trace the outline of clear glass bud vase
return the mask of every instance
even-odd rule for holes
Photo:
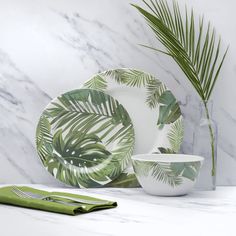
[[[196,126],[194,131],[193,152],[195,155],[199,155],[205,158],[203,165],[200,171],[198,179],[196,185],[196,189],[201,190],[216,190],[216,175],[217,153],[217,127],[216,123],[212,119],[212,112],[213,104],[211,100],[207,102],[200,102],[200,118],[199,122]]]

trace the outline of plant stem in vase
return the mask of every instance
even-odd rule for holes
[[[200,118],[199,122],[196,126],[194,131],[193,154],[203,156],[205,159],[196,184],[196,188],[200,190],[214,190],[216,187],[216,173],[217,151],[217,126],[215,122],[211,118],[212,108],[213,104],[211,100],[209,103],[204,102],[200,102]]]
[[[211,169],[208,170],[212,176],[216,176],[215,157],[215,139],[212,125],[210,122],[210,115],[207,106],[223,63],[228,50],[228,48],[221,54],[221,40],[219,36],[216,36],[215,29],[208,23],[206,27],[203,16],[199,17],[197,21],[193,10],[189,11],[186,7],[182,12],[176,0],[170,4],[165,0],[149,1],[143,1],[148,10],[132,4],[144,17],[146,21],[154,33],[159,42],[163,45],[164,49],[162,49],[146,46],[145,47],[152,49],[159,53],[172,57],[200,97],[200,98],[204,105],[204,107],[208,121],[208,128],[210,135],[210,139],[211,155],[212,159],[211,164]]]
[[[214,143],[215,139],[212,127],[210,120],[209,112],[207,107],[207,103],[205,101],[204,104],[207,118],[208,120],[208,124],[211,140],[211,146],[212,162],[212,168],[211,172],[212,176],[215,176],[216,172],[215,174],[216,171],[215,166],[215,155],[214,148],[215,150]]]

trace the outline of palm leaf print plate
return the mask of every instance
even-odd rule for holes
[[[116,100],[112,97],[100,91],[89,89],[79,89],[65,93],[51,101],[42,113],[37,127],[36,136],[36,144],[38,153],[43,164],[52,175],[59,180],[69,185],[76,186],[81,188],[88,187],[98,187],[107,184],[118,177],[127,166],[133,151],[134,145],[134,129],[129,115],[123,106]]]
[[[102,72],[94,76],[84,84],[84,87],[106,92],[121,102],[129,113],[134,125],[135,133],[135,146],[133,154],[152,153],[176,153],[179,151],[183,138],[183,124],[181,111],[176,99],[170,90],[160,81],[150,74],[134,69],[122,68]],[[139,186],[130,163],[128,168],[115,180],[108,184],[107,186],[120,187],[134,187]]]

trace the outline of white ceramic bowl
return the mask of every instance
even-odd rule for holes
[[[146,192],[153,195],[166,196],[173,196],[184,195],[190,192],[194,186],[202,164],[204,159],[203,157],[191,155],[179,154],[142,154],[138,155],[132,156],[132,162],[135,174],[139,182],[145,191]]]

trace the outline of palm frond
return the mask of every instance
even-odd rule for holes
[[[108,76],[111,78],[115,79],[116,82],[120,84],[124,84],[131,87],[145,87],[147,90],[147,96],[146,101],[147,105],[151,108],[155,108],[159,102],[159,99],[165,90],[166,92],[166,86],[161,82],[151,75],[144,72],[133,69],[116,69],[114,70],[110,70],[103,73],[99,76]]]
[[[98,74],[98,75],[95,76],[84,84],[84,87],[87,88],[94,89],[102,91],[105,91],[107,88],[107,82],[103,77]]]
[[[176,152],[169,148],[159,147],[158,146],[158,151],[156,152],[152,152],[155,154],[161,153],[166,154],[176,154]]]
[[[101,182],[102,183],[105,182],[109,182],[109,178],[106,177],[106,175],[97,176],[96,174],[90,174],[85,171],[84,170],[83,172],[81,168],[78,172],[78,167],[75,166],[70,164],[65,164],[63,159],[59,156],[55,155],[51,157],[46,158],[45,165],[49,173],[50,173],[56,178],[65,183],[69,185],[76,186],[83,188],[90,187],[95,187],[102,186]],[[102,172],[101,170],[100,173]]]
[[[173,94],[168,90],[167,90],[163,92],[159,98],[160,107],[159,108],[159,115],[157,123],[158,124],[160,129],[166,124],[170,124],[174,122],[180,117],[181,117],[181,111],[177,101]]]
[[[53,175],[64,182],[75,186],[86,187],[99,186],[116,178],[127,165],[133,150],[134,142],[134,132],[132,123],[128,114],[124,108],[117,100],[106,94],[96,90],[86,89],[72,91],[62,95],[52,102],[50,106],[44,112],[39,123],[37,145],[39,154],[44,157],[44,164]],[[45,142],[50,142],[51,153],[47,156]],[[53,130],[53,135],[49,132]]]
[[[182,182],[182,178],[174,174],[171,168],[169,163],[160,163],[154,162],[156,163],[148,162],[144,162],[138,163],[140,162],[135,160],[133,163],[134,165],[135,172],[139,174],[144,176],[148,176],[151,171],[151,175],[157,180],[164,183],[168,184],[173,187],[180,185]]]
[[[120,84],[125,84],[131,87],[140,87],[144,86],[151,80],[153,80],[153,77],[150,75],[138,70],[132,69],[126,70],[128,69],[117,69],[115,70],[106,71],[103,75],[110,76],[115,79],[116,82]]]
[[[86,167],[91,167],[99,164],[100,160],[105,160],[111,154],[106,148],[99,137],[97,135],[84,133],[79,131],[75,132],[71,132],[67,133],[65,137],[63,137],[63,132],[60,128],[53,136],[53,146],[55,151],[63,157],[63,160],[71,164],[82,167],[86,164]]]
[[[118,84],[124,84],[126,80],[126,77],[122,75],[125,73],[125,70],[121,69],[115,69],[113,70],[109,70],[102,73],[102,76],[109,76],[115,80]]]
[[[158,180],[164,182],[162,183],[167,183],[173,187],[174,187],[181,184],[182,183],[182,179],[180,177],[173,175],[172,171],[169,165],[170,164],[162,163],[154,163],[152,169],[153,167],[153,170],[152,175]]]
[[[183,139],[184,132],[182,131],[184,130],[183,126],[182,117],[179,118],[179,119],[172,124],[169,132],[167,136],[170,144],[171,150],[176,153],[180,150],[180,147],[182,143]]]
[[[40,157],[43,162],[45,161],[47,157],[52,155],[52,136],[50,132],[51,128],[51,126],[48,120],[45,116],[41,116],[36,130],[36,145],[38,153]]]
[[[114,187],[131,188],[135,188],[140,187],[140,185],[134,173],[121,173],[118,178],[107,184],[105,187]]]
[[[50,123],[54,126],[55,129],[63,128],[63,132],[69,129],[70,133],[76,130],[85,131],[89,131],[89,129],[93,129],[97,123],[103,123],[102,127],[98,128],[92,132],[99,132],[111,128],[111,126],[118,125],[122,123],[125,127],[130,125],[131,121],[128,113],[124,110],[123,106],[116,101],[111,97],[103,93],[93,90],[91,93],[91,89],[89,93],[90,99],[86,96],[81,98],[81,92],[74,95],[63,95],[59,98],[59,102],[54,102],[52,107],[47,109],[45,113],[51,119]],[[89,91],[85,89],[87,93]],[[91,103],[93,104],[91,107]]]
[[[200,162],[191,162],[181,163],[175,162],[177,163],[171,163],[171,165],[170,167],[173,172],[176,176],[181,176],[190,180],[193,181],[195,180],[199,172],[199,171],[201,164]]]
[[[145,18],[156,37],[161,43],[165,47],[166,51],[155,49],[156,50],[164,53],[172,57],[181,69],[193,86],[203,101],[208,101],[214,87],[223,63],[228,50],[228,47],[220,57],[221,39],[216,36],[214,28],[209,23],[206,28],[203,17],[200,16],[199,23],[196,23],[193,10],[190,12],[186,9],[184,16],[182,16],[178,3],[173,0],[172,6],[169,5],[166,0],[161,0],[157,1],[150,0],[149,3],[144,0],[145,4],[150,11],[148,11],[136,5],[132,4]]]
[[[160,81],[153,78],[154,79],[149,80],[146,87],[147,87],[147,97],[146,102],[150,108],[154,108],[158,105],[160,96],[161,96],[166,89],[166,86],[161,82]]]

